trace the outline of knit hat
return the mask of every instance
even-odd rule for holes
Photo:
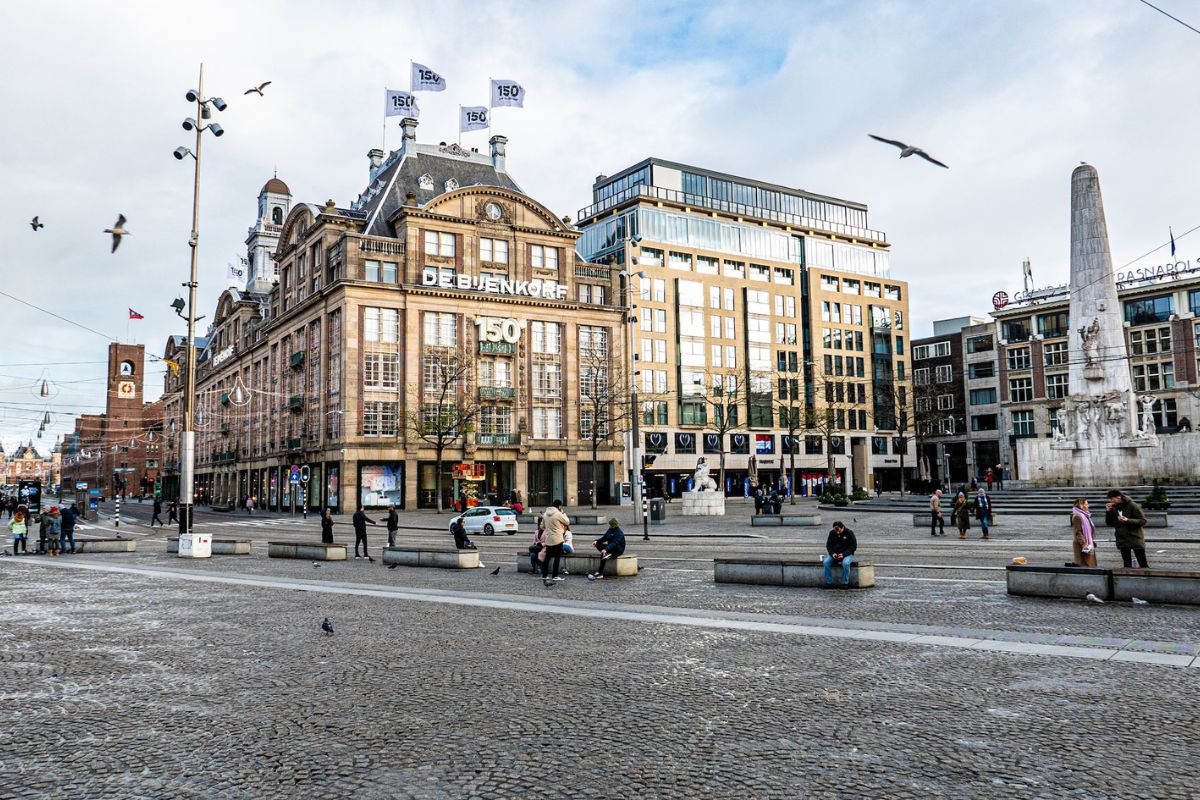
[[[619,527],[619,519],[615,518],[610,518],[609,523],[609,527]]]

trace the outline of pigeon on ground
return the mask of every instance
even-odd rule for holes
[[[314,561],[312,565],[314,569],[315,568],[319,568],[320,566],[320,564],[318,562]]]
[[[501,567],[498,567],[489,574],[491,575],[495,575],[499,574]]]
[[[333,635],[334,631],[333,626],[329,618],[325,618],[321,624],[321,628],[327,636]]]
[[[113,227],[105,229],[104,232],[112,235],[113,241],[111,253],[115,253],[119,246],[123,236],[131,234],[123,227],[126,221],[126,217],[120,213]]]
[[[4,549],[3,552],[3,556],[12,556],[12,553],[9,552],[8,549]]]
[[[257,94],[263,97],[263,90],[273,82],[271,81],[267,81],[245,91],[243,95]]]
[[[35,232],[40,229],[45,227],[43,223],[40,223],[38,216],[34,216],[30,223],[31,227]]]
[[[917,155],[926,160],[934,164],[949,169],[947,165],[933,158],[923,150],[917,147],[908,145],[900,141],[887,139],[873,134],[868,134],[872,139],[895,146],[901,150],[900,158],[905,158],[913,155]]]
[[[1106,602],[1098,597],[1093,593],[1088,593],[1084,599],[1088,602],[1096,604],[1103,604]]]
[[[396,564],[392,564],[388,566],[388,570],[395,569],[400,565]]]
[[[1136,597],[1132,597],[1131,600],[1132,604],[1137,605],[1147,605],[1150,603],[1147,601]]]

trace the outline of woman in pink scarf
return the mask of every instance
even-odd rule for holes
[[[1072,510],[1073,545],[1074,565],[1084,567],[1097,567],[1097,560],[1095,550],[1095,530],[1086,499],[1077,499]]]

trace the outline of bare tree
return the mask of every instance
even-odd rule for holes
[[[791,479],[790,504],[796,504],[796,458],[799,448],[799,434],[804,429],[806,420],[804,401],[802,376],[795,370],[777,371],[777,384],[776,401],[779,411],[779,425],[786,430],[790,444],[787,454],[790,459],[789,472]]]
[[[827,480],[830,485],[836,483],[836,471],[834,463],[833,439],[847,430],[846,419],[848,413],[857,413],[859,405],[865,402],[865,378],[848,375],[839,375],[829,371],[816,364],[812,364],[811,384],[813,392],[812,404],[806,402],[804,424],[805,430],[822,438],[826,457]],[[852,476],[847,476],[852,484]]]
[[[422,384],[413,390],[407,411],[407,427],[412,434],[432,446],[436,453],[436,506],[439,513],[443,510],[441,485],[445,450],[475,429],[481,409],[475,390],[476,362],[454,348],[425,346],[422,351]]]
[[[918,387],[910,381],[893,377],[887,380],[876,381],[874,388],[877,416],[880,409],[886,409],[891,419],[876,419],[877,428],[894,432],[899,447],[900,483],[900,496],[904,496],[906,489],[906,459],[908,443],[913,440],[912,433],[915,425],[917,432],[916,440],[919,446],[922,423],[913,413],[910,405]]]
[[[588,443],[591,455],[591,479],[589,492],[591,508],[597,508],[597,483],[598,455],[600,447],[615,440],[620,441],[630,426],[633,411],[630,402],[628,371],[622,364],[614,362],[613,355],[607,346],[593,343],[579,350],[579,370],[580,438]]]

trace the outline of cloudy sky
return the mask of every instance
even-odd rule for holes
[[[410,58],[443,73],[450,90],[422,97],[421,141],[454,139],[458,104],[486,104],[488,76],[518,79],[528,90],[526,108],[497,110],[493,131],[509,136],[509,171],[531,195],[572,218],[589,201],[591,180],[652,155],[865,202],[872,228],[885,230],[894,247],[893,274],[910,281],[914,335],[929,333],[932,319],[987,312],[993,291],[1020,289],[1020,261],[1029,256],[1039,286],[1066,281],[1069,174],[1082,159],[1099,167],[1117,267],[1164,243],[1173,225],[1183,259],[1200,258],[1200,233],[1179,236],[1200,223],[1200,165],[1192,149],[1199,126],[1200,37],[1135,0],[794,0],[782,3],[351,2],[41,3],[0,4],[0,244],[5,292],[109,336],[145,343],[154,354],[183,326],[168,307],[187,277],[192,165],[171,158],[173,148],[191,141],[178,123],[192,112],[183,97],[203,60],[208,93],[228,99],[223,139],[206,141],[201,211],[201,312],[208,314],[225,283],[225,264],[241,252],[259,188],[275,169],[301,201],[349,203],[366,184],[368,150],[383,143],[383,87],[406,88]],[[77,413],[102,409],[106,339],[0,295],[0,438],[7,449],[34,434],[43,409],[34,386],[45,376],[53,388],[47,448]],[[916,143],[953,167],[945,171],[868,140],[868,132]],[[102,231],[121,212],[133,234],[114,256]],[[1156,0],[1156,4],[1200,27],[1200,1]],[[151,363],[147,399],[161,391],[161,367]],[[247,86],[272,79],[264,98],[242,96]],[[27,223],[35,213],[47,227],[34,235]],[[486,133],[475,133],[463,144],[486,147]],[[146,317],[128,324],[128,306]],[[1165,249],[1139,263],[1162,263]],[[393,118],[388,143],[399,141]]]

